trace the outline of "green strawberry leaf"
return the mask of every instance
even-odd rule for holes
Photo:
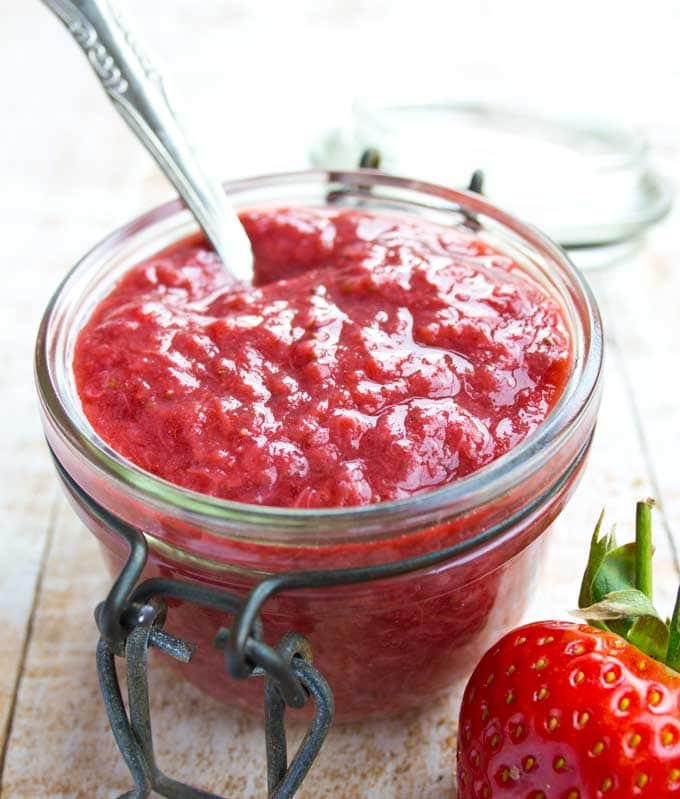
[[[592,604],[596,604],[604,600],[612,593],[628,590],[636,590],[636,546],[633,542],[622,546],[610,549],[606,554],[592,580],[591,587]],[[608,624],[598,623],[605,628],[625,638],[633,622],[624,617],[610,620]]]
[[[586,607],[592,605],[595,601],[592,594],[592,585],[594,578],[607,554],[616,547],[615,536],[615,531],[614,527],[607,536],[600,538],[601,529],[604,518],[604,509],[603,509],[596,525],[591,541],[589,557],[586,569],[583,578],[580,591],[578,604],[580,608]]]
[[[676,671],[680,671],[680,591],[679,589],[673,615],[669,624],[669,637],[665,661],[668,666]]]
[[[646,595],[636,589],[625,589],[611,592],[602,600],[588,607],[574,611],[573,615],[588,621],[594,620],[596,621],[630,619],[649,616],[658,618],[658,615],[652,603]]]
[[[617,547],[613,528],[608,535],[602,536],[603,513],[601,514],[592,537],[588,562],[579,593],[579,610],[571,613],[597,628],[617,634],[641,651],[680,673],[680,590],[672,618],[665,621],[660,618],[652,603],[653,586],[652,561],[654,552],[652,538],[652,513],[655,503],[651,498],[636,503],[635,542]]]
[[[664,622],[655,615],[644,615],[636,618],[628,633],[628,641],[639,649],[655,659],[663,662],[666,658],[669,641],[669,632]]]
[[[632,542],[608,551],[592,579],[591,590],[593,604],[603,600],[606,596],[615,591],[635,589],[636,561],[636,545]]]

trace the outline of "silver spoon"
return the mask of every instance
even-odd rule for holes
[[[121,115],[167,176],[191,211],[226,267],[239,279],[250,280],[253,274],[253,255],[248,237],[219,183],[211,179],[201,167],[170,105],[160,73],[150,64],[128,27],[122,23],[120,15],[107,0],[42,0],[58,16],[84,51],[102,86]]]

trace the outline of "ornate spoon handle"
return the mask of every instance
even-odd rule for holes
[[[224,263],[236,277],[247,280],[252,277],[253,258],[249,240],[236,214],[220,185],[208,177],[201,167],[170,105],[161,75],[150,63],[130,31],[107,0],[43,0],[44,4],[58,16],[85,53],[102,86],[121,115],[173,184],[191,211]]]

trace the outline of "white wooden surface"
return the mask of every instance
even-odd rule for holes
[[[97,693],[93,656],[96,634],[90,610],[109,585],[92,541],[59,496],[41,437],[32,380],[32,345],[41,311],[65,269],[96,240],[127,218],[170,195],[168,187],[107,106],[74,45],[41,5],[0,0],[0,72],[3,82],[0,134],[0,331],[0,429],[4,446],[0,463],[0,619],[0,795],[6,799],[110,797],[130,786],[109,734]],[[680,11],[676,3],[656,0],[644,6],[577,0],[558,12],[554,5],[527,0],[509,5],[493,0],[463,5],[421,0],[415,16],[411,3],[356,0],[276,2],[151,0],[126,6],[148,35],[178,90],[183,111],[195,120],[194,139],[223,176],[303,166],[313,132],[340,117],[354,95],[418,98],[478,96],[527,101],[558,110],[566,107],[604,113],[647,127],[665,171],[680,178],[680,115],[672,100],[680,71],[676,40]],[[678,370],[680,358],[680,240],[677,213],[650,236],[643,254],[626,264],[592,278],[606,318],[608,358],[604,401],[596,440],[585,480],[558,524],[551,555],[531,617],[562,616],[574,604],[585,545],[601,506],[630,531],[635,499],[652,494],[657,498],[657,580],[660,605],[669,609],[678,574],[671,542],[680,546],[680,412]],[[393,721],[334,729],[301,797],[440,799],[453,796],[456,698],[451,698]],[[211,790],[246,799],[265,796],[260,723],[219,706],[187,686],[178,685],[159,662],[153,690],[159,760],[173,774]]]

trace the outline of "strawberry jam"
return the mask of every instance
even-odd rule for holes
[[[264,505],[319,508],[358,505],[403,498],[463,477],[495,459],[526,437],[547,415],[566,382],[571,364],[569,335],[559,303],[508,258],[471,235],[423,221],[367,212],[283,208],[242,214],[255,254],[255,285],[236,285],[204,241],[185,241],[133,268],[96,310],[78,338],[74,367],[82,406],[93,427],[108,444],[142,468],[173,483],[220,498]]]

